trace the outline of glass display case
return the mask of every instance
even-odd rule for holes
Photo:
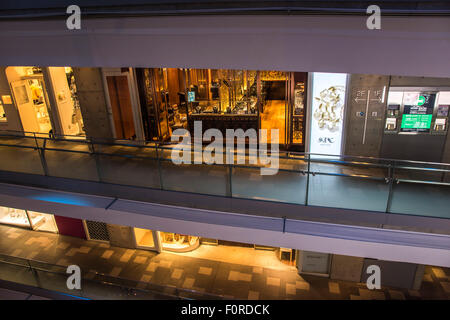
[[[189,69],[187,72],[187,86],[188,106],[189,114],[257,114],[256,71],[242,70],[210,69]]]

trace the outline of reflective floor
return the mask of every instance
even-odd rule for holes
[[[450,299],[450,268],[426,267],[424,279],[420,290],[410,290],[384,287],[380,290],[368,290],[365,284],[345,281],[340,281],[309,275],[299,275],[295,268],[276,261],[273,251],[254,252],[254,260],[250,254],[253,249],[243,248],[241,253],[229,259],[218,254],[240,249],[223,247],[216,252],[212,253],[217,247],[206,247],[188,254],[156,253],[151,251],[119,248],[103,243],[54,234],[32,231],[0,225],[0,253],[65,266],[72,264],[80,266],[83,274],[97,272],[124,279],[140,281],[139,287],[143,289],[156,285],[170,286],[192,290],[196,292],[213,294],[218,297],[244,299],[424,299]],[[0,265],[0,277],[13,281],[23,281],[28,275]],[[122,299],[127,297],[115,292],[98,288],[85,288],[94,291],[96,298]],[[51,282],[56,279],[40,274],[40,281]],[[247,259],[239,259],[243,255],[249,255]],[[156,298],[148,296],[142,298]]]

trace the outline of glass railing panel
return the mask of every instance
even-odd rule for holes
[[[390,205],[389,212],[394,213],[435,217],[446,218],[450,218],[450,166],[445,164],[422,163],[418,162],[397,161],[394,173],[394,180]]]
[[[37,286],[38,284],[36,280],[35,275],[25,259],[15,258],[17,257],[11,257],[4,255],[0,255],[0,279],[4,280],[33,286]]]
[[[47,149],[66,150],[77,152],[90,152],[91,150],[90,145],[87,141],[83,140],[61,140],[45,139],[44,142],[45,142],[43,146],[42,147]]]
[[[171,160],[161,159],[161,171],[163,190],[169,190],[205,194],[223,196],[227,196],[228,184],[228,171],[226,166],[222,165],[192,164],[174,164]]]
[[[280,168],[276,174],[272,175],[263,175],[260,167],[242,166],[233,166],[231,181],[232,183],[232,196],[238,198],[254,199],[261,200],[274,201],[298,204],[305,204],[307,184],[307,174],[298,171],[282,169]]]
[[[102,154],[98,156],[99,170],[102,183],[103,182],[133,186],[138,186],[152,188],[160,188],[160,179],[158,169],[158,162],[156,158],[135,156],[134,155],[128,156],[118,154],[113,155]]]
[[[118,155],[137,156],[144,157],[157,158],[157,154],[156,147],[149,145],[136,145],[120,143],[118,144],[103,144],[95,143],[94,148],[95,152],[103,154]]]
[[[444,164],[432,163],[428,163],[408,161],[395,161],[394,178],[398,179],[407,180],[414,180],[432,182],[445,182],[445,179],[449,176],[450,172],[450,165]]]
[[[378,165],[372,163],[365,165],[358,162],[350,162],[338,160],[334,161],[325,161],[322,159],[311,160],[311,173],[309,177],[308,205],[352,209],[375,211],[385,212],[387,206],[389,191],[389,169],[382,164]]]
[[[50,176],[94,181],[99,181],[95,156],[91,153],[87,151],[63,150],[44,149],[44,155],[47,167],[48,173]]]
[[[181,150],[174,145],[172,146],[158,147],[158,153],[160,161],[160,165],[162,186],[163,190],[169,190],[221,196],[227,196],[229,187],[228,184],[228,169],[226,165],[222,164],[207,164],[203,162],[202,153],[194,150],[188,151],[185,159],[191,163],[176,163],[176,157],[173,157],[172,152],[181,152]],[[196,156],[199,157],[199,164],[196,164],[194,160]],[[185,154],[180,153],[180,157]]]
[[[31,147],[36,147],[38,144],[37,140],[38,141],[39,139],[32,137],[28,136],[8,135],[0,136],[0,145],[24,146]]]
[[[52,272],[40,269],[35,269],[36,275],[38,279],[39,287],[48,290],[55,291],[66,294],[81,297],[83,296],[82,290],[74,289],[68,289],[67,284],[67,280],[69,276],[67,273]]]
[[[44,175],[44,170],[41,161],[40,155],[38,150],[34,148],[30,147],[25,147],[3,146],[0,145],[0,153],[1,157],[0,166],[0,170],[7,171],[35,174]]]

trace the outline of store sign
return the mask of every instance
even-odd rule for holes
[[[314,154],[341,155],[341,146],[344,121],[344,112],[347,74],[329,73],[312,73],[312,102],[310,130],[310,152]]]

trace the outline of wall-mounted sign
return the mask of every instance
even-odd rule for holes
[[[341,146],[344,121],[344,112],[346,88],[347,74],[329,73],[312,73],[312,101],[310,133],[310,152],[316,154],[341,155]]]

